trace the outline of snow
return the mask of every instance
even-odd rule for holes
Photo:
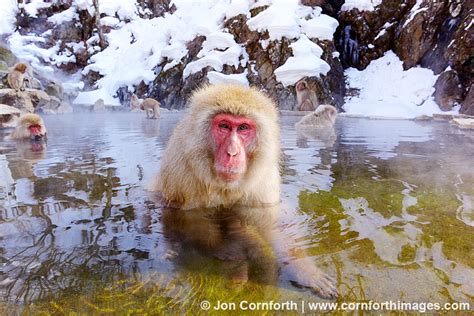
[[[27,14],[31,17],[35,18],[36,17],[37,17],[38,10],[50,7],[52,4],[53,3],[49,3],[42,1],[44,0],[31,0],[31,2],[26,4],[19,4],[19,6],[22,6]]]
[[[137,16],[137,8],[134,1],[126,0],[99,0],[99,11],[109,16],[115,16],[115,13],[122,20],[131,19]]]
[[[194,73],[198,72],[204,68],[209,66],[218,71],[222,71],[224,65],[230,65],[238,68],[240,56],[243,56],[244,51],[242,47],[236,43],[232,35],[228,33],[215,32],[208,35],[206,42],[203,43],[201,51],[197,55],[200,59],[189,63],[185,68],[183,72],[183,77],[185,78]]]
[[[382,2],[382,0],[347,0],[343,5],[341,8],[341,11],[348,11],[353,9],[357,9],[360,11],[372,11],[374,10],[376,6],[380,5]]]
[[[48,22],[50,22],[54,24],[59,25],[66,22],[69,22],[75,19],[75,20],[79,20],[79,17],[76,11],[76,7],[71,6],[70,8],[62,12],[56,14],[48,18]]]
[[[269,34],[270,40],[279,40],[283,37],[291,38],[298,38],[300,34],[300,31],[298,23],[298,17],[295,10],[298,8],[298,1],[294,0],[275,0],[272,5],[247,21],[247,24],[251,30],[262,32],[267,30]]]
[[[290,46],[293,52],[293,57],[288,58],[284,65],[278,67],[275,71],[276,78],[285,86],[293,85],[294,84],[305,76],[318,76],[321,74],[325,75],[330,70],[330,66],[323,60],[319,57],[322,55],[323,51],[318,45],[308,39],[305,35],[301,35],[300,39],[292,44]]]
[[[333,40],[333,35],[335,31],[338,26],[338,21],[335,19],[327,15],[322,14],[310,20],[302,20],[301,25],[302,31],[310,38],[317,38],[321,40]]]
[[[0,3],[0,10],[1,14],[0,23],[0,35],[5,34],[10,34],[14,29],[16,18],[16,14],[18,10],[17,5],[17,1],[15,0],[1,0]]]
[[[437,77],[431,70],[419,67],[403,70],[403,63],[392,51],[388,51],[384,56],[371,62],[365,70],[361,71],[353,68],[346,70],[347,77],[350,87],[360,89],[360,95],[347,99],[344,108],[347,113],[366,116],[372,116],[392,118],[414,118],[418,116],[425,115],[431,116],[435,113],[457,113],[457,109],[450,112],[442,112],[434,101],[432,95],[434,91],[434,87]]]
[[[97,100],[101,99],[103,100],[105,105],[110,106],[120,106],[120,103],[118,99],[110,96],[107,90],[103,89],[99,89],[91,91],[83,92],[79,94],[73,102],[73,104],[82,105],[93,105]]]
[[[241,84],[245,86],[249,86],[249,83],[247,77],[247,71],[244,72],[240,74],[230,74],[228,75],[224,74],[214,71],[210,71],[207,75],[208,80],[209,79],[210,84],[230,83],[235,84]]]

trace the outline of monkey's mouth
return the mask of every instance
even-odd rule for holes
[[[240,173],[226,172],[218,172],[218,174],[219,178],[226,182],[232,182],[240,180],[241,176],[241,174]]]
[[[233,182],[237,181],[241,179],[243,174],[243,170],[240,168],[216,168],[216,172],[218,177],[222,180],[226,182]]]

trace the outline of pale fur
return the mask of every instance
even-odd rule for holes
[[[144,100],[138,98],[135,94],[132,94],[130,101],[130,107],[132,111],[140,109],[141,102]]]
[[[30,139],[31,135],[29,129],[28,131],[29,126],[34,125],[40,125],[43,136],[47,134],[46,128],[42,119],[38,114],[28,113],[23,115],[19,118],[16,126],[14,130],[9,137],[11,139]]]
[[[24,87],[25,73],[27,69],[27,65],[23,63],[19,63],[14,66],[14,67],[9,73],[7,77],[7,81],[10,87],[16,91],[20,90],[24,90]]]
[[[317,107],[319,103],[316,93],[313,89],[311,89],[307,81],[303,79],[296,84],[297,110],[304,111],[314,111]]]
[[[151,185],[151,189],[161,192],[166,202],[187,209],[201,207],[233,206],[237,205],[248,206],[258,206],[271,205],[279,202],[280,184],[279,164],[280,150],[278,117],[275,103],[269,98],[254,88],[247,88],[240,85],[221,85],[205,86],[194,93],[190,99],[190,108],[187,114],[176,127],[169,141],[161,162],[161,168],[155,182]],[[253,119],[257,126],[256,146],[249,159],[246,173],[238,183],[229,184],[217,179],[214,170],[213,146],[210,136],[210,122],[217,113],[228,113]]]
[[[94,112],[104,112],[105,110],[105,105],[104,100],[100,98],[94,104],[93,108]]]
[[[296,127],[329,127],[334,125],[337,115],[337,110],[334,106],[325,104],[323,105],[319,105],[314,112],[310,113],[306,115],[297,123],[296,122]]]
[[[148,118],[156,119],[159,118],[160,114],[160,102],[157,101],[151,98],[145,98],[140,104],[140,108],[146,112]]]

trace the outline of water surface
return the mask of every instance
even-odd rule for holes
[[[250,301],[321,300],[306,290],[295,287],[281,274],[272,282],[263,282],[257,273],[243,286],[231,287],[225,274],[228,264],[193,251],[176,261],[163,230],[161,210],[144,188],[159,168],[160,157],[173,128],[182,114],[165,113],[160,120],[147,120],[139,113],[114,113],[107,118],[99,114],[75,114],[45,117],[49,138],[43,150],[32,150],[31,145],[4,140],[7,130],[0,130],[0,310],[58,313],[126,313],[199,312],[199,301]],[[474,132],[460,130],[444,122],[418,122],[402,120],[374,120],[339,117],[334,130],[318,131],[296,131],[293,126],[300,117],[283,117],[281,121],[284,158],[282,194],[282,229],[295,236],[296,246],[306,251],[320,268],[337,279],[342,301],[470,302],[474,308]]]

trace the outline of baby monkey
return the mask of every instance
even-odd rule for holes
[[[14,67],[9,73],[7,77],[7,81],[10,87],[15,90],[18,91],[24,91],[25,89],[24,85],[25,79],[25,74],[27,70],[28,66],[24,63],[17,63]]]

